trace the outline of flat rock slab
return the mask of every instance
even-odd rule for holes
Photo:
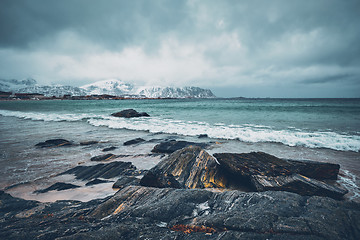
[[[136,110],[132,109],[125,109],[127,110],[123,110],[119,112],[111,114],[112,116],[117,117],[129,118],[140,117],[151,117],[145,112],[137,112]]]
[[[108,161],[117,157],[116,155],[112,154],[103,154],[105,155],[101,155],[93,157],[89,160],[93,161]]]
[[[137,139],[134,139],[124,142],[123,146],[124,145],[126,146],[136,144],[146,141],[144,139],[140,138],[135,138]]]
[[[115,161],[117,162],[113,162],[106,164],[99,164],[92,166],[78,166],[62,173],[59,175],[70,174],[74,174],[76,177],[76,179],[87,180],[98,178],[108,179],[117,177],[125,175],[126,176],[132,176],[132,175],[136,176],[141,174],[141,171],[136,170],[136,167],[130,162]]]
[[[45,189],[41,190],[34,191],[34,193],[44,193],[55,190],[58,191],[60,191],[70,189],[78,188],[81,187],[73,184],[58,182]]]
[[[60,147],[64,146],[68,146],[73,145],[70,141],[63,139],[51,139],[49,140],[44,141],[46,142],[41,142],[35,145],[36,147],[45,148]]]
[[[302,195],[313,196],[313,195],[320,196],[325,196],[334,198],[339,199],[349,191],[337,187],[314,179],[308,178],[302,175],[298,174],[292,174],[294,175],[286,176],[270,177],[258,175],[252,176],[251,179],[252,182],[255,186],[258,191],[265,191],[269,190],[276,191],[285,191],[297,193]]]
[[[308,177],[320,180],[331,179],[336,181],[340,166],[339,164],[326,163],[310,161],[302,161],[281,159],[271,155],[261,152],[252,152],[250,153],[215,153],[214,156],[222,167],[226,168],[230,172],[243,177],[254,175],[272,176],[273,177],[282,175],[287,176],[297,173]]]
[[[209,146],[209,144],[205,143],[199,143],[184,141],[179,141],[174,140],[170,141],[167,141],[156,145],[152,150],[152,152],[157,153],[167,153],[169,154],[174,152],[180,149],[190,146],[197,146],[203,148],[205,148]]]

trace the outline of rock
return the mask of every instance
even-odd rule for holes
[[[41,190],[34,191],[34,193],[46,193],[46,192],[55,190],[60,191],[70,189],[77,188],[81,187],[73,184],[58,182],[56,183],[45,189]]]
[[[206,134],[201,134],[197,137],[200,138],[208,138],[208,135]]]
[[[14,198],[0,190],[0,239],[153,239],[303,239],[360,239],[360,204],[354,202],[338,201],[328,198],[302,196],[287,192],[275,192],[271,191],[256,193],[246,193],[238,191],[213,192],[200,189],[187,189],[155,188],[136,186],[128,186],[120,190],[113,196],[108,198],[86,202],[72,201],[58,201],[50,203],[42,203]]]
[[[117,149],[117,147],[111,146],[112,147],[105,148],[102,150],[103,152],[110,151]]]
[[[84,146],[89,145],[93,145],[99,143],[98,141],[83,141],[85,142],[80,142],[80,145]]]
[[[152,152],[157,153],[172,153],[180,149],[190,146],[198,146],[202,148],[205,148],[209,145],[205,143],[199,143],[183,141],[170,140],[172,141],[167,141],[156,145],[152,150]]]
[[[35,145],[36,147],[47,148],[55,147],[68,146],[72,145],[73,144],[69,141],[64,139],[51,139],[49,140],[44,141],[46,142],[41,142]]]
[[[141,174],[141,171],[136,170],[136,167],[130,162],[115,161],[117,162],[113,162],[106,164],[99,164],[92,166],[78,166],[64,172],[58,175],[70,174],[74,174],[76,177],[76,179],[87,180],[98,178],[108,179],[117,177],[122,176],[137,176]]]
[[[282,175],[287,176],[297,173],[307,177],[320,180],[331,179],[335,180],[339,171],[340,165],[336,164],[310,161],[302,161],[281,159],[271,155],[261,152],[252,152],[250,153],[243,153],[239,154],[235,153],[215,153],[214,156],[220,164],[229,171],[240,177],[248,177],[252,175],[258,175],[271,176],[273,177]]]
[[[136,117],[151,117],[145,112],[140,112],[140,113],[133,109],[128,109],[115,113],[111,114],[112,116],[117,117],[131,118]]]
[[[122,188],[127,186],[134,185],[136,186],[139,185],[140,181],[141,180],[137,178],[132,176],[122,176],[113,184],[112,188]]]
[[[190,146],[177,151],[170,155],[165,159],[159,162],[155,167],[151,169],[145,174],[140,183],[144,186],[186,188],[225,188],[228,183],[215,159],[205,151],[197,146]]]
[[[101,155],[93,157],[89,160],[93,161],[108,161],[112,159],[116,158],[116,155],[112,154],[104,154],[106,155]]]
[[[161,236],[165,236],[171,230],[184,235],[168,237],[170,239],[267,239],[358,239],[360,235],[360,204],[352,202],[344,202],[322,197],[308,197],[286,192],[276,192],[246,193],[238,191],[214,192],[198,189],[187,189],[155,188],[136,186],[130,186],[120,190],[112,197],[93,210],[89,215],[97,219],[106,219],[123,225],[125,221],[141,222],[146,223],[152,222],[167,229]],[[149,238],[154,235],[144,228],[138,235],[132,238]],[[211,230],[212,235],[206,235],[200,232],[188,231],[184,234],[184,229],[196,229]],[[156,227],[151,232],[158,231]]]
[[[126,146],[136,144],[146,141],[145,140],[141,138],[138,138],[124,142],[123,146],[124,145]]]
[[[110,182],[111,181],[106,180],[102,180],[97,178],[93,180],[86,183],[85,186],[90,186],[94,185],[99,184]]]
[[[247,186],[254,191],[263,191],[267,190],[286,191],[297,193],[301,195],[311,195],[326,196],[338,199],[347,193],[347,191],[323,182],[318,181],[315,179],[336,179],[340,166],[335,164],[307,161],[297,161],[281,159],[265,153],[258,152],[237,154],[233,153],[215,153],[214,156],[220,164],[221,168],[233,175],[233,179],[238,179],[238,184],[242,184]]]
[[[286,176],[270,177],[258,175],[251,176],[251,180],[254,185],[258,191],[265,191],[269,190],[276,191],[285,191],[292,192],[307,196],[314,196],[312,195],[321,196],[326,196],[331,197],[335,199],[341,199],[348,191],[314,179],[308,178],[302,175],[298,174],[292,174],[294,175]]]

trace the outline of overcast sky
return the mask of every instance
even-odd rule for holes
[[[217,96],[226,97],[242,96],[249,97],[360,97],[360,0],[314,0],[310,1],[298,0],[251,0],[247,1],[171,0],[108,0],[104,1],[88,0],[0,0],[0,78],[4,79],[33,77],[41,84],[60,84],[78,86],[104,79],[117,78],[129,83],[154,86],[196,86],[210,88]]]

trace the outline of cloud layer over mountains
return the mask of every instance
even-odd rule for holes
[[[118,78],[131,83],[145,85],[179,86],[192,85],[210,88],[219,96],[322,97],[360,97],[360,18],[359,14],[360,2],[356,0],[341,0],[293,1],[279,0],[269,1],[261,0],[243,1],[153,0],[120,1],[114,0],[103,1],[87,0],[70,1],[40,0],[35,1],[19,0],[1,0],[0,8],[0,78],[7,79],[32,77],[38,79],[41,84],[55,83],[80,86],[103,79]]]

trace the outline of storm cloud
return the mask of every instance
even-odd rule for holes
[[[276,97],[360,97],[360,0],[346,0],[288,1],[284,0],[222,1],[170,0],[136,1],[46,0],[1,0],[0,5],[0,78],[19,78],[32,77],[42,84],[69,84],[78,86],[99,80],[110,78],[116,78],[136,84],[177,86],[192,85],[210,88],[219,96]]]

